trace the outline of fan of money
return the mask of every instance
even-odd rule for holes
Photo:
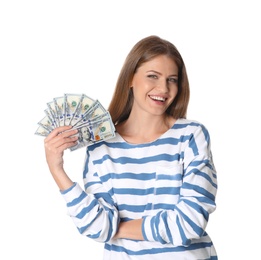
[[[78,129],[78,141],[76,145],[70,148],[71,152],[79,148],[112,138],[115,136],[115,128],[109,113],[101,104],[97,99],[95,100],[84,94],[64,94],[63,96],[54,98],[53,100],[47,103],[47,107],[44,111],[46,115],[38,123],[38,127],[35,133],[35,135],[46,136],[56,127],[67,125],[71,125],[73,129]]]

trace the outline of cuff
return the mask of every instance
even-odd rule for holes
[[[75,182],[71,187],[65,190],[61,191],[60,192],[67,203],[67,204],[69,203],[76,198],[79,198],[83,192],[83,190],[79,184]]]
[[[147,216],[143,218],[142,225],[142,234],[145,241],[157,241],[156,235],[154,231],[154,221],[155,217],[151,216]]]

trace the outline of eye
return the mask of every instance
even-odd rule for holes
[[[158,76],[154,74],[150,74],[146,77],[156,79],[158,78]]]
[[[168,82],[176,84],[178,83],[178,79],[176,78],[168,78]]]

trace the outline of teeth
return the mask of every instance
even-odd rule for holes
[[[156,96],[150,96],[152,99],[161,101],[165,101],[166,99],[162,97]]]

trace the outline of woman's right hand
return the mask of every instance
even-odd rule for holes
[[[46,160],[51,173],[54,174],[62,170],[63,172],[63,155],[65,150],[77,144],[77,141],[78,137],[74,135],[79,131],[74,129],[70,130],[73,126],[62,126],[56,128],[46,137],[44,141]]]

